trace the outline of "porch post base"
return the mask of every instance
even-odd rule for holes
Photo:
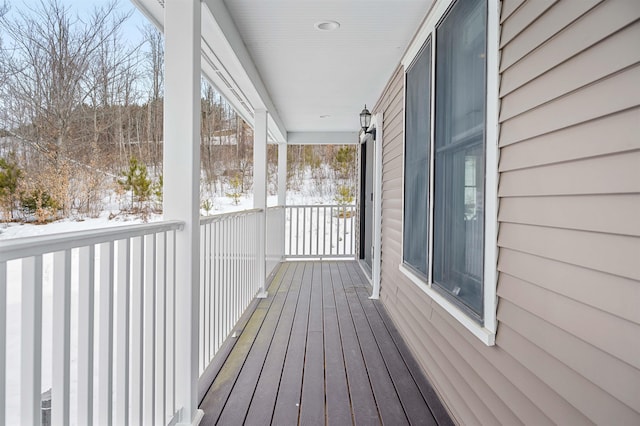
[[[204,411],[200,409],[197,409],[193,420],[191,423],[185,422],[178,423],[178,426],[198,426],[202,420],[204,415]]]
[[[256,296],[256,298],[260,299],[264,299],[268,297],[268,291],[266,290],[260,290]]]

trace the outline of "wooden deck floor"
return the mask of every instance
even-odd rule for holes
[[[202,425],[324,425],[403,425],[407,424],[450,425],[451,420],[379,302],[368,300],[370,288],[356,262],[290,262],[282,264],[270,285],[268,298],[261,300],[252,315],[240,325],[242,332],[220,362],[216,377],[200,405],[205,413]]]

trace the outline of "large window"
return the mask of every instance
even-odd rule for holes
[[[484,324],[485,316],[484,266],[485,258],[485,186],[487,98],[487,0],[453,0],[448,10],[443,9],[423,47],[406,71],[404,200],[403,245],[403,265],[436,297],[444,300],[480,327]],[[431,90],[431,69],[435,70],[434,85]]]
[[[433,281],[438,287],[463,304],[479,321],[483,318],[483,281],[484,183],[486,80],[486,6],[484,1],[457,1],[436,31],[435,144],[434,252]]]
[[[428,272],[428,188],[429,166],[430,132],[430,107],[431,43],[428,41],[406,73],[405,159],[404,180],[404,221],[403,262],[426,279]]]

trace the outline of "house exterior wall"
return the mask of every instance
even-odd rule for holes
[[[500,69],[499,196],[498,327],[495,346],[486,346],[400,272],[402,242],[404,69],[398,67],[373,111],[384,113],[382,212],[382,276],[381,299],[455,420],[461,424],[640,424],[640,4],[637,0],[577,1],[538,1],[508,0],[501,6]]]

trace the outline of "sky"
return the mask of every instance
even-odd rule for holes
[[[149,22],[136,8],[130,0],[118,0],[117,10],[122,13],[126,13],[133,12],[131,16],[123,26],[123,37],[132,45],[138,44],[142,41],[142,37],[140,29]],[[69,7],[71,11],[76,13],[81,17],[89,17],[95,6],[99,7],[108,4],[111,0],[57,0],[63,5]],[[5,0],[9,7],[9,14],[16,9],[21,9],[25,6],[36,8],[39,4],[41,0]]]

